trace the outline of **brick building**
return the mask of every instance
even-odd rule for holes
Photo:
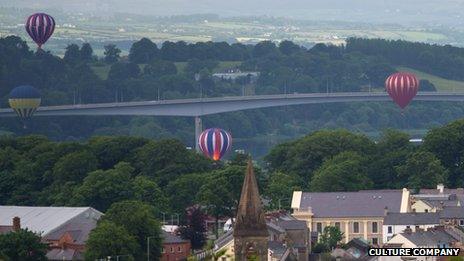
[[[162,254],[161,261],[169,261],[186,260],[189,255],[190,255],[191,251],[191,244],[189,240],[185,240],[173,234],[163,231],[163,237],[164,237],[163,241]]]

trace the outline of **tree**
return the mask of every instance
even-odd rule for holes
[[[149,75],[156,78],[167,75],[173,75],[177,74],[177,69],[174,63],[169,61],[160,60],[157,60],[153,61],[144,67],[144,73],[145,75]]]
[[[129,60],[132,62],[139,64],[144,64],[149,63],[155,59],[159,57],[159,51],[156,44],[151,41],[150,39],[146,38],[142,38],[142,39],[132,44],[129,54]]]
[[[66,49],[63,60],[67,62],[67,63],[74,64],[80,61],[81,61],[81,56],[79,48],[79,46],[75,44],[71,44],[66,47]]]
[[[367,171],[365,165],[365,160],[358,154],[354,152],[343,152],[330,159],[327,159],[315,173],[311,180],[310,187],[312,191],[355,191],[364,189],[368,189],[372,186],[372,182],[367,175]]]
[[[196,205],[186,209],[186,224],[181,226],[178,231],[182,238],[190,240],[193,249],[201,249],[205,244],[207,239],[206,234],[206,225],[205,227],[206,216],[201,209],[200,205]]]
[[[437,90],[434,84],[427,80],[420,80],[420,91],[426,91],[433,92],[437,91]]]
[[[112,203],[123,200],[132,198],[133,194],[131,183],[131,176],[134,170],[129,163],[122,162],[117,164],[114,168],[106,171],[101,170],[97,170],[88,174],[81,185],[75,190],[71,203],[75,205],[89,205],[101,211],[105,211]]]
[[[26,261],[47,260],[46,255],[47,249],[47,245],[41,242],[41,238],[36,234],[26,229],[21,229],[18,231],[11,232],[4,234],[0,234],[0,259],[2,255],[8,260],[22,260]]]
[[[375,150],[374,143],[367,137],[363,135],[351,133],[345,130],[335,130],[335,131],[322,130],[313,133],[297,140],[282,144],[271,150],[270,154],[266,158],[270,165],[272,171],[280,171],[299,176],[305,184],[309,184],[314,170],[320,167],[324,160],[328,159],[344,151],[352,151],[362,155],[371,155]]]
[[[442,166],[440,160],[432,153],[425,151],[419,151],[414,153],[407,159],[405,164],[398,166],[397,169],[399,176],[407,180],[406,186],[410,188],[418,189],[423,188],[431,188],[436,187],[437,184],[444,183],[447,179],[448,174],[446,169]]]
[[[88,43],[84,43],[81,48],[80,53],[80,57],[82,61],[88,62],[92,60],[93,58],[93,50],[90,44]]]
[[[136,240],[141,250],[142,249],[147,249],[147,238],[150,237],[150,243],[149,247],[150,251],[150,257],[157,258],[161,257],[162,239],[160,223],[155,219],[155,209],[151,206],[145,203],[138,201],[132,201],[128,200],[115,203],[110,207],[103,218],[103,220],[111,221],[117,225],[124,227]],[[134,257],[138,260],[146,259],[145,251],[144,253],[137,253]]]
[[[108,74],[108,80],[117,82],[118,81],[126,80],[126,79],[130,78],[134,78],[138,77],[140,73],[140,69],[138,65],[134,63],[130,62],[117,62],[112,65]]]
[[[433,129],[425,136],[423,145],[425,149],[433,153],[440,161],[443,166],[449,170],[449,184],[454,187],[459,187],[464,185],[464,120],[462,119],[439,128]]]
[[[227,178],[220,176],[211,176],[206,182],[200,189],[197,195],[197,200],[208,209],[208,213],[215,217],[216,222],[215,227],[216,239],[219,235],[219,225],[218,221],[221,216],[232,216],[232,210],[235,205],[233,199],[233,195],[231,191],[227,189],[227,187],[223,185],[218,186],[218,184],[227,184]]]
[[[285,40],[279,43],[279,49],[282,54],[288,55],[291,55],[301,50],[300,46],[297,45],[292,42],[292,41]]]
[[[56,163],[53,169],[53,175],[56,182],[65,182],[70,181],[79,182],[85,178],[88,173],[97,169],[97,160],[95,156],[92,152],[85,150],[80,151],[67,154],[60,158]]]
[[[275,209],[279,209],[282,207],[285,209],[290,209],[291,196],[293,192],[297,190],[301,190],[301,181],[297,176],[285,174],[281,172],[277,172],[270,175],[269,181],[265,189],[264,193],[271,201],[271,208]]]
[[[255,58],[259,58],[270,55],[279,53],[278,52],[278,50],[275,44],[271,41],[262,41],[255,45],[253,51],[253,57]]]
[[[105,62],[111,64],[117,62],[120,58],[120,56],[121,50],[114,45],[115,44],[110,44],[105,46],[104,47],[105,51],[104,52],[104,58]]]
[[[110,221],[102,220],[98,222],[97,227],[90,232],[88,240],[86,242],[86,247],[85,256],[86,260],[95,260],[108,257],[109,256],[128,255],[125,260],[136,260],[134,259],[141,251],[141,249],[137,242],[135,237],[128,232],[125,228]]]
[[[318,243],[316,248],[318,253],[328,252],[332,251],[343,238],[343,234],[338,227],[328,226],[326,227],[325,227],[323,232],[319,239]]]
[[[166,212],[169,208],[169,203],[168,199],[160,188],[157,183],[147,177],[143,176],[137,176],[133,181],[133,187],[134,199],[139,201],[144,202],[153,206],[155,210],[155,215],[157,216],[161,215],[161,212]]]

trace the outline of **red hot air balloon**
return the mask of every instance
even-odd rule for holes
[[[417,93],[419,88],[419,81],[415,75],[411,73],[403,72],[398,72],[388,77],[385,84],[386,90],[390,96],[394,101],[396,103],[403,109],[407,106]]]
[[[50,38],[54,31],[55,27],[55,21],[53,17],[47,14],[43,13],[36,13],[28,17],[25,27],[27,32],[34,42],[37,43],[39,50],[43,44]]]
[[[231,135],[227,132],[221,129],[217,128],[213,128],[203,131],[200,135],[198,141],[200,149],[204,155],[216,161],[220,160],[230,148],[232,143],[232,139]]]

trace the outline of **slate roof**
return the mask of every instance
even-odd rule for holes
[[[307,229],[307,225],[305,221],[297,220],[281,220],[283,221],[278,221],[277,224],[280,227],[286,230],[302,230]]]
[[[384,208],[388,206],[388,210],[392,212],[400,212],[402,194],[402,190],[387,190],[385,191],[379,190],[373,191],[345,192],[306,192],[302,193],[300,204],[300,209],[306,209],[311,206],[314,217],[384,217]]]
[[[423,231],[411,233],[401,233],[402,237],[403,236],[413,243],[417,246],[427,246],[436,247],[439,243],[440,245],[444,244],[448,244],[448,245],[452,242],[456,241],[456,239],[445,231],[443,230],[429,230],[427,231]]]
[[[186,243],[190,241],[188,240],[182,239],[182,238],[176,235],[163,231],[163,243],[169,244],[173,244]]]
[[[27,228],[33,232],[40,233],[44,236],[63,225],[72,219],[84,213],[90,214],[94,214],[99,217],[103,214],[102,213],[90,207],[39,207],[17,206],[0,206],[0,226],[11,226],[13,217],[20,217],[21,228]]]
[[[287,247],[284,246],[281,242],[275,241],[269,241],[268,244],[268,249],[272,251],[273,252],[273,256],[281,256],[287,251]]]
[[[388,213],[384,218],[383,225],[434,225],[434,224],[438,225],[440,222],[440,213],[435,213],[429,212],[431,213]]]
[[[464,207],[452,206],[448,206],[450,207],[444,207],[443,210],[440,211],[440,216],[441,218],[460,219],[464,218]]]

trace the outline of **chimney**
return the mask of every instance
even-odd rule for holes
[[[404,228],[404,233],[411,234],[412,233],[412,229],[410,228],[406,228],[405,230]]]
[[[20,220],[20,218],[18,217],[14,217],[13,220],[13,231],[17,232],[18,231],[21,229]]]
[[[389,211],[387,206],[385,206],[384,211],[384,216],[387,216]]]
[[[442,183],[438,184],[437,185],[437,189],[441,195],[442,194],[444,193],[444,184],[440,184]]]

